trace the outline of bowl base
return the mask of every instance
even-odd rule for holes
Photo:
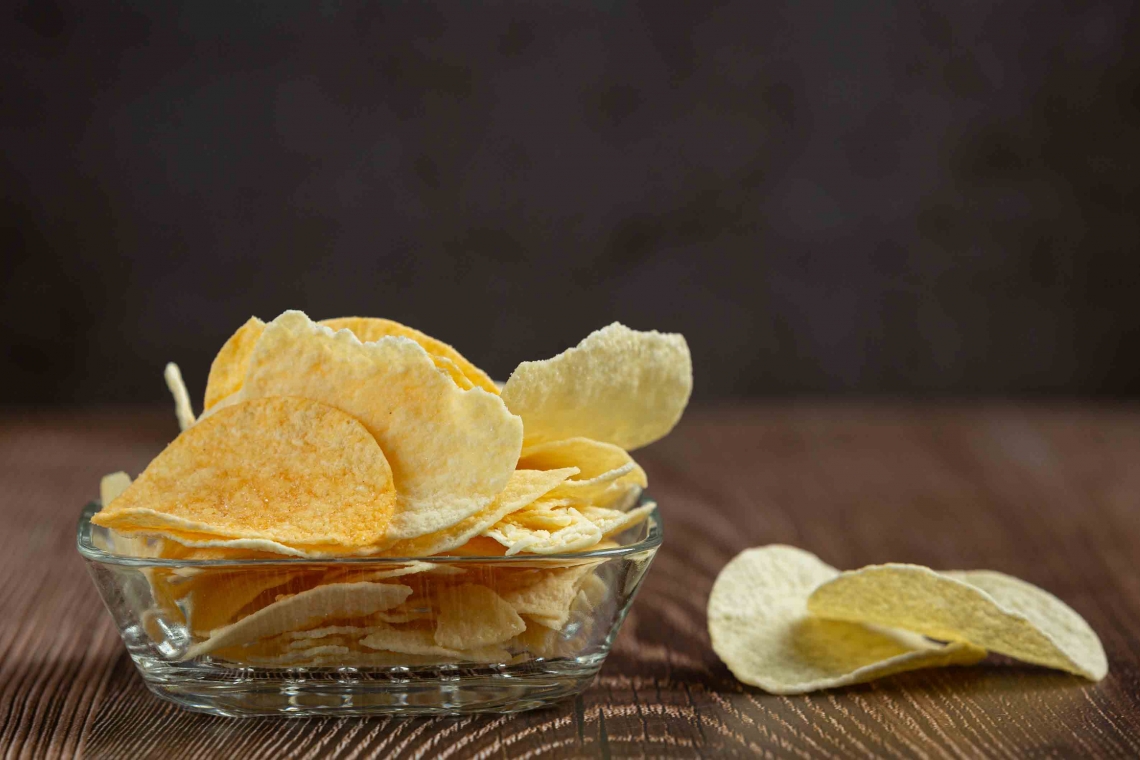
[[[453,669],[448,668],[361,670],[351,668],[331,669],[284,669],[246,668],[209,673],[197,668],[194,672],[156,674],[140,668],[147,686],[157,696],[190,710],[228,717],[278,716],[283,717],[397,715],[459,715],[477,713],[511,713],[541,708],[581,692],[591,683],[601,664],[564,661],[530,662],[525,667],[511,666]]]

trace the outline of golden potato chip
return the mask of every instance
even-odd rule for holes
[[[130,510],[120,517],[113,515],[105,519],[111,524],[123,526],[116,533],[152,540],[157,547],[157,551],[146,556],[183,559],[271,558],[275,555],[315,558],[341,556],[352,553],[343,546],[333,545],[307,545],[302,548],[287,545],[267,539],[245,538],[223,538],[214,534],[180,529],[184,522],[155,513],[139,512]],[[132,522],[136,517],[144,523],[145,527]]]
[[[689,349],[682,335],[634,331],[616,322],[589,335],[576,346],[549,360],[520,363],[501,391],[508,408],[523,418],[526,446],[581,437],[612,443],[627,450],[646,445],[664,436],[676,425],[688,401],[692,387],[692,370]]]
[[[441,589],[438,598],[439,609],[434,641],[441,646],[455,649],[476,648],[504,642],[525,630],[526,625],[513,608],[491,589],[481,585],[469,584]]]
[[[506,547],[506,555],[510,556],[523,551],[536,554],[556,554],[583,550],[597,544],[603,537],[599,528],[574,507],[565,506],[547,511],[532,505],[506,517],[485,532],[484,536],[494,539]],[[560,520],[565,521],[565,525],[559,527],[555,524]]]
[[[559,486],[551,493],[552,497],[574,498],[598,506],[607,506],[626,501],[628,493],[646,488],[647,480],[645,473],[626,451],[615,445],[580,437],[534,445],[523,450],[517,468],[545,470],[573,466],[579,468],[579,474]]]
[[[399,509],[389,525],[390,539],[412,538],[443,529],[487,507],[506,484],[515,467],[521,447],[522,421],[509,412],[499,397],[478,388],[464,391],[438,372],[427,353],[416,343],[403,337],[385,337],[376,342],[362,343],[349,331],[335,332],[313,323],[302,312],[285,313],[266,326],[253,351],[242,390],[218,406],[245,399],[282,395],[300,396],[334,406],[360,420],[375,437],[391,465],[399,498]]]
[[[903,628],[941,640],[966,642],[1013,658],[1074,673],[1098,681],[1107,673],[1107,659],[1098,637],[1079,614],[1048,592],[1009,576],[987,571],[940,573],[919,565],[887,564],[846,572],[815,589],[807,603],[811,612],[824,618]]]
[[[174,399],[176,416],[181,430],[185,430],[194,424],[196,419],[191,406],[189,395],[177,363],[170,362],[165,366],[164,379]]]
[[[100,502],[105,507],[109,504],[131,485],[131,477],[125,472],[120,471],[103,476],[100,483]]]
[[[264,571],[244,568],[231,572],[212,573],[195,578],[178,596],[185,600],[189,625],[195,634],[204,635],[231,622],[235,615],[264,592],[283,586],[300,575],[300,571],[289,571],[278,568],[272,568]]]
[[[265,323],[256,317],[252,317],[227,340],[214,359],[208,376],[204,400],[203,411],[208,410],[223,399],[237,392],[241,387],[248,369],[248,364],[253,348],[265,327]]]
[[[183,658],[189,659],[220,649],[308,627],[317,622],[335,615],[345,617],[362,617],[393,608],[402,603],[411,595],[412,589],[403,585],[365,582],[357,583],[321,585],[281,599],[231,624],[213,631],[209,638],[191,647]]]
[[[426,556],[443,553],[460,546],[492,527],[504,517],[525,507],[576,473],[576,467],[557,470],[542,471],[532,470],[517,470],[513,472],[505,487],[487,508],[445,529],[416,538],[396,542],[385,549],[383,553],[387,556],[396,557]]]
[[[739,680],[775,694],[794,694],[856,683],[917,668],[976,662],[985,656],[985,651],[967,644],[938,645],[906,631],[873,628],[859,623],[817,619],[808,615],[807,600],[814,590],[840,574],[811,554],[793,547],[774,545],[746,550],[729,562],[717,577],[708,602],[708,628],[714,651]]]
[[[414,329],[387,319],[356,317],[348,317],[323,320],[319,323],[334,330],[349,329],[361,342],[375,342],[386,336],[398,336],[413,340],[425,349],[432,356],[443,360],[444,364],[436,364],[442,368],[448,365],[457,369],[461,376],[468,381],[467,387],[474,386],[498,395],[500,391],[496,385],[485,373],[470,362],[451,346]]]
[[[363,425],[346,413],[309,399],[283,397],[258,399],[222,409],[178,436],[120,496],[91,519],[104,527],[169,528],[233,538],[266,539],[290,545],[335,544],[356,547],[380,542],[397,506],[393,480],[382,450]]]
[[[444,357],[434,355],[429,352],[429,355],[438,369],[445,374],[462,390],[468,390],[476,386],[466,377],[455,363]]]

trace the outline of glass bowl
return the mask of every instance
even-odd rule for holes
[[[661,517],[655,508],[647,520],[614,538],[610,548],[561,555],[447,556],[404,558],[357,558],[164,559],[143,557],[158,539],[127,538],[89,522],[101,505],[94,501],[84,509],[78,525],[77,548],[147,688],[160,697],[190,709],[225,716],[289,715],[458,714],[477,712],[514,712],[541,707],[583,691],[600,669],[662,539]]]

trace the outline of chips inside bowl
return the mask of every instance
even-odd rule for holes
[[[607,643],[606,630],[594,630],[591,614],[625,615],[614,594],[630,596],[646,567],[644,555],[619,574],[601,575],[610,558],[579,553],[616,548],[610,538],[646,521],[655,505],[631,508],[647,484],[646,474],[625,448],[655,440],[675,425],[691,389],[691,369],[684,339],[612,325],[534,371],[521,364],[511,392],[530,419],[514,414],[486,373],[442,341],[390,320],[353,317],[316,322],[293,310],[267,322],[252,317],[226,341],[211,365],[201,417],[195,418],[179,370],[171,363],[166,373],[183,431],[133,483],[125,472],[107,476],[101,485],[103,508],[90,519],[107,530],[102,547],[148,563],[139,570],[149,588],[149,607],[135,617],[168,658],[267,668],[334,667],[411,667],[449,662],[509,664],[572,654],[591,641]],[[582,425],[549,424],[579,418]]]

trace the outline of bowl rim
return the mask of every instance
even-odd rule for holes
[[[664,537],[662,521],[657,502],[643,491],[638,501],[631,509],[651,505],[652,509],[645,522],[648,527],[643,538],[631,544],[603,549],[553,554],[520,554],[508,556],[476,555],[451,556],[443,555],[399,557],[352,556],[340,557],[302,557],[283,555],[279,558],[189,559],[147,558],[116,554],[94,546],[91,541],[93,526],[89,519],[103,507],[98,499],[90,501],[81,512],[77,527],[76,544],[79,554],[88,560],[102,564],[135,567],[226,567],[304,565],[405,565],[411,562],[420,562],[438,564],[485,564],[531,566],[535,563],[552,564],[564,564],[571,561],[601,560],[625,557],[643,552],[655,552],[661,545]]]

